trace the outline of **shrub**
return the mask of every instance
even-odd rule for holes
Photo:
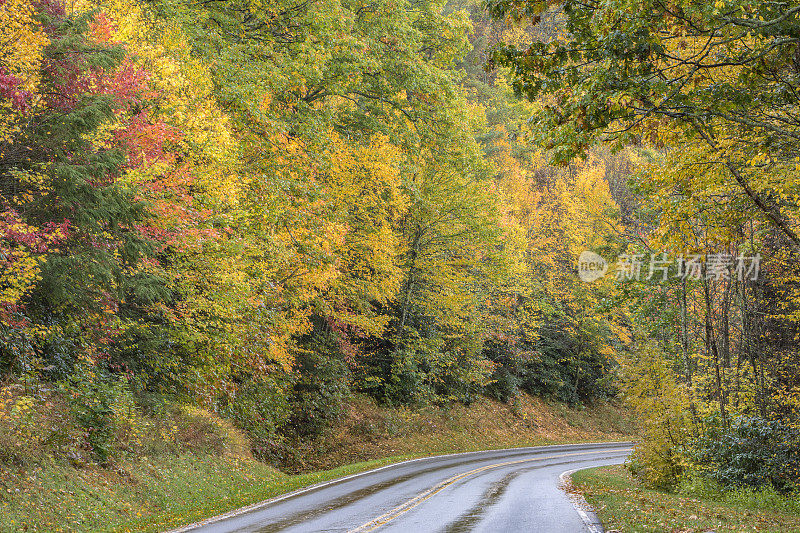
[[[394,360],[391,365],[390,373],[384,381],[384,397],[379,399],[390,405],[426,405],[434,402],[435,394],[428,381],[429,371],[417,360],[425,358],[420,356],[412,349],[399,349],[393,354]]]
[[[689,392],[685,384],[679,384],[668,360],[655,343],[647,342],[638,347],[626,357],[621,358],[622,366],[622,389],[626,402],[634,412],[640,427],[642,438],[631,459],[630,470],[648,486],[670,490],[675,488],[688,463],[685,454],[686,443],[694,436],[690,417]]]
[[[490,383],[485,387],[485,391],[488,396],[496,399],[502,402],[507,402],[516,397],[520,392],[520,385],[522,381],[520,377],[515,374],[508,366],[504,365],[497,368],[492,374]]]
[[[15,394],[11,387],[0,388],[0,463],[25,463],[34,456],[37,448],[42,439],[37,430],[39,426],[35,398],[27,395]]]
[[[682,448],[678,446],[672,446],[668,441],[661,439],[650,439],[646,438],[638,444],[627,465],[631,473],[650,487],[666,490],[674,490],[685,472],[687,461]]]
[[[32,376],[24,385],[18,382],[12,382],[0,388],[0,463],[17,464],[38,464],[46,460],[48,455],[67,457],[75,461],[81,462],[85,449],[84,436],[86,431],[78,425],[68,406],[66,399],[48,384],[37,381]]]
[[[338,335],[328,330],[321,321],[317,320],[313,331],[299,340],[295,366],[295,370],[298,376],[290,396],[291,414],[287,430],[302,438],[313,438],[321,435],[337,420],[344,414],[344,402],[350,395],[350,372],[341,350]]]
[[[62,386],[68,398],[70,410],[76,421],[84,430],[87,444],[101,464],[107,463],[114,452],[114,443],[119,429],[127,435],[134,430],[135,420],[131,420],[130,416],[135,416],[135,408],[132,394],[124,377],[107,374],[87,364],[76,365],[74,373]]]
[[[196,454],[227,455],[250,457],[250,443],[240,430],[234,427],[232,423],[209,412],[189,405],[175,405],[173,409],[172,438],[182,451],[189,450]]]
[[[703,435],[691,443],[691,455],[695,462],[694,468],[703,476],[713,480],[728,488],[743,487],[757,488],[771,487],[783,495],[798,488],[800,476],[800,436],[795,429],[777,420],[768,420],[758,417],[741,416],[734,418],[727,427],[717,417],[707,420],[707,428]]]
[[[258,379],[252,378],[243,382],[220,410],[222,415],[230,420],[238,427],[247,432],[253,443],[253,450],[258,456],[263,458],[268,455],[270,445],[279,439],[278,432],[285,424],[290,414],[290,405],[288,399],[287,385],[268,376]]]
[[[333,422],[341,417],[344,411],[344,402],[349,396],[349,373],[346,363],[340,358],[326,351],[310,351],[300,354],[297,359],[300,378],[295,384],[291,399],[292,407],[291,428],[298,436],[306,438],[320,436]]]

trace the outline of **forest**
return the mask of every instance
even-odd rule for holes
[[[484,396],[508,403],[523,393],[578,406],[609,399],[625,402],[642,429],[630,469],[648,485],[672,490],[686,478],[792,494],[800,482],[800,353],[797,349],[800,314],[800,7],[788,0],[546,2],[525,0],[1,0],[0,19],[0,444],[33,439],[107,465],[126,450],[116,440],[127,418],[166,398],[213,412],[247,433],[256,458],[290,466],[297,442],[312,442],[334,426],[352,395],[367,395],[383,406],[469,404]],[[77,432],[30,430],[56,397],[63,399]],[[583,277],[587,250],[604,267],[597,276]]]

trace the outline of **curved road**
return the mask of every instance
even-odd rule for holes
[[[281,497],[179,529],[174,532],[211,533],[246,532],[258,533],[285,532],[337,532],[364,533],[372,531],[406,533],[515,532],[570,533],[603,531],[599,526],[589,526],[593,519],[584,512],[582,516],[568,495],[560,489],[560,474],[577,469],[622,463],[630,452],[632,443],[623,442],[535,447],[456,454],[412,460],[351,476],[298,491]]]

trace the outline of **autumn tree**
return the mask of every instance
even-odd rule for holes
[[[537,141],[554,148],[554,158],[562,162],[582,153],[600,136],[622,145],[636,138],[696,138],[704,145],[706,164],[724,169],[726,179],[748,198],[753,209],[777,228],[792,248],[800,245],[796,232],[796,181],[787,175],[796,166],[798,100],[793,88],[799,71],[796,59],[800,10],[790,2],[756,3],[748,1],[688,2],[671,5],[660,2],[620,2],[599,4],[524,2],[502,0],[488,3],[489,11],[496,17],[509,20],[531,20],[540,25],[549,21],[562,29],[561,38],[535,41],[525,46],[505,45],[497,47],[492,61],[510,67],[516,92],[530,99],[542,99],[534,122]],[[787,176],[777,181],[769,176]]]

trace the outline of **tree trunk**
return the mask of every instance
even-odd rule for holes
[[[681,284],[680,304],[681,312],[681,346],[685,378],[688,384],[691,385],[692,381],[692,371],[690,365],[688,350],[688,336],[687,313],[686,282],[686,278],[683,276]]]
[[[705,315],[706,347],[707,351],[713,358],[717,390],[716,394],[719,404],[723,425],[727,425],[726,397],[720,364],[720,360],[718,346],[715,337],[712,319],[712,312],[709,285],[705,275],[703,277],[703,288],[706,312]]]

